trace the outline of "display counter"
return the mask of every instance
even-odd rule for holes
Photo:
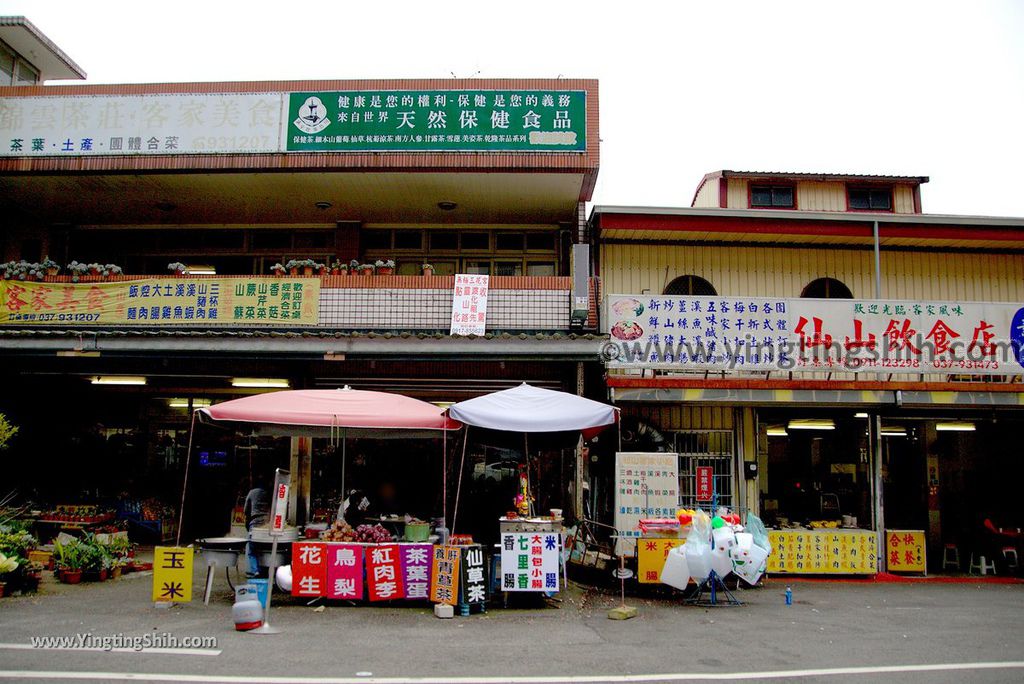
[[[869,530],[834,528],[802,529],[770,530],[769,537],[773,550],[767,561],[768,573],[789,574],[841,574],[845,575],[874,574],[878,572],[878,549],[876,533]]]

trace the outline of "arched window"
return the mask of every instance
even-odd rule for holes
[[[713,285],[708,281],[700,277],[693,275],[685,275],[676,278],[670,282],[662,293],[666,295],[703,296],[715,296],[718,294]]]
[[[800,296],[802,298],[826,298],[849,299],[853,298],[852,292],[845,284],[838,280],[833,278],[824,277],[814,280],[805,286]]]

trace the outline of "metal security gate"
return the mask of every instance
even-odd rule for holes
[[[710,466],[713,470],[714,490],[717,494],[718,505],[727,507],[735,511],[737,503],[734,496],[735,445],[734,432],[730,430],[691,430],[673,432],[675,449],[679,456],[679,507],[694,509],[700,507],[708,509],[710,502],[697,502],[696,497],[696,468],[700,466]]]

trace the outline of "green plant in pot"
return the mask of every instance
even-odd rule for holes
[[[61,581],[70,584],[76,584],[81,582],[83,569],[83,545],[77,539],[65,544],[56,543],[54,547],[55,557],[55,566]]]
[[[8,556],[0,553],[0,597],[4,596],[8,577],[18,570],[20,563],[20,559],[14,555]]]

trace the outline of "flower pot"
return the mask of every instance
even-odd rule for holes
[[[55,276],[59,273],[58,272],[59,269],[54,267],[55,268],[47,268],[45,271],[45,275],[48,276]]]
[[[393,275],[394,269],[390,267],[381,267],[376,270],[379,275]]]
[[[120,578],[122,573],[122,566],[117,566],[112,568],[110,572],[110,579],[116,580]]]
[[[305,276],[309,276],[313,275],[313,267],[307,266],[302,268],[302,274]]]
[[[6,586],[6,582],[0,581],[0,597],[1,599],[4,595]]]
[[[60,577],[60,581],[67,584],[77,584],[81,582],[83,574],[81,570],[62,570]]]
[[[359,271],[359,275],[364,276],[368,276],[373,275],[373,270],[369,269],[362,269]]]
[[[284,277],[285,274],[284,271],[274,271],[273,274],[276,277]]]
[[[289,271],[289,275],[293,276],[297,276],[299,274],[299,270],[296,266],[295,268],[290,268]]]
[[[434,269],[430,268],[426,268],[422,269],[422,275],[425,276],[433,276],[434,274]]]
[[[109,570],[105,568],[98,571],[98,581],[102,582],[107,580],[109,576]]]

